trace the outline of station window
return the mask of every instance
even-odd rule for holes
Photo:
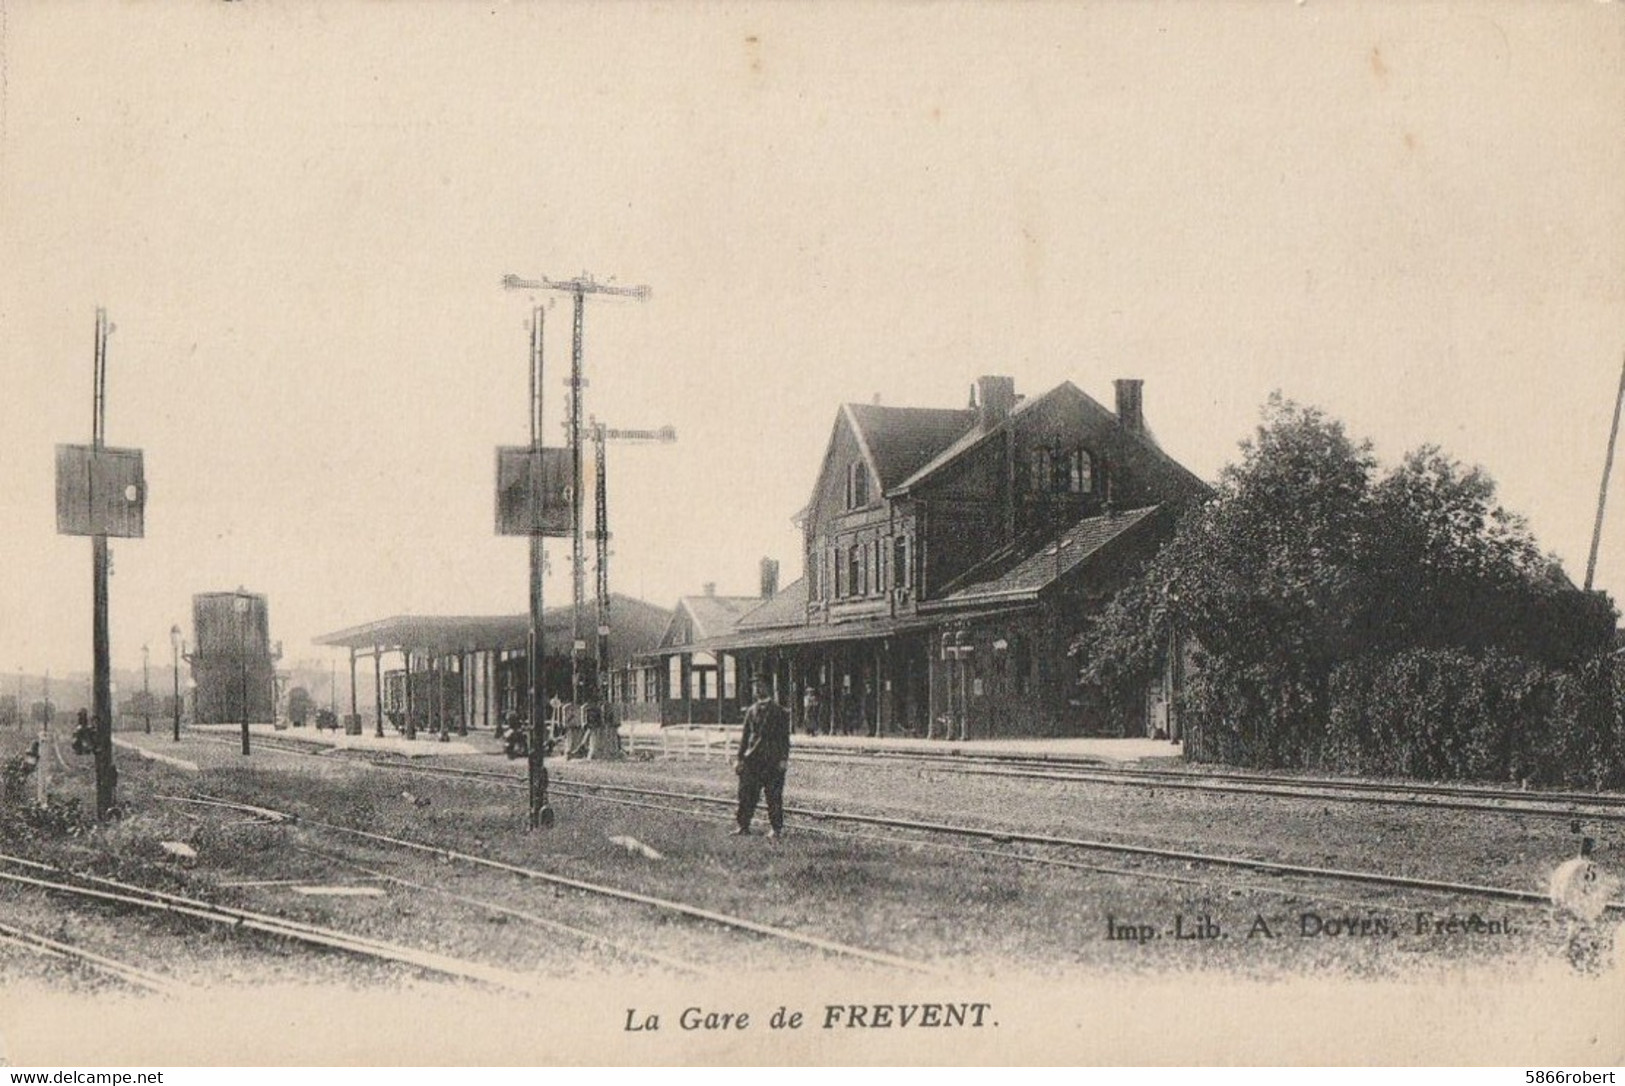
[[[869,473],[866,465],[860,460],[848,465],[846,496],[846,508],[857,509],[866,506],[869,501]]]
[[[1093,466],[1092,457],[1083,448],[1074,448],[1068,453],[1065,463],[1065,479],[1066,489],[1072,493],[1090,493],[1093,488]]]
[[[690,674],[691,693],[694,699],[702,701],[716,699],[718,692],[718,660],[715,654],[708,652],[696,652],[691,655]]]
[[[858,544],[853,544],[848,548],[847,559],[848,595],[857,596],[863,594],[863,566],[862,549]]]
[[[669,697],[673,699],[681,699],[685,696],[682,669],[682,656],[674,654],[669,659],[668,686]]]
[[[897,588],[905,588],[910,587],[911,581],[909,546],[910,542],[908,536],[898,536],[893,541],[892,587]]]
[[[1039,448],[1033,450],[1029,461],[1029,490],[1036,495],[1049,491],[1053,474],[1052,463],[1052,454],[1049,449]]]
[[[1094,490],[1094,467],[1092,455],[1080,446],[1064,450],[1041,448],[1032,450],[1029,461],[1028,486],[1032,494],[1057,493],[1086,494]]]
[[[1010,643],[1011,670],[1013,674],[1015,692],[1021,696],[1030,693],[1032,674],[1032,656],[1030,643],[1026,637],[1018,634],[1012,637]]]

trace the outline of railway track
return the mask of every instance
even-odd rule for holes
[[[786,812],[824,822],[843,822],[883,828],[989,841],[1002,845],[1024,844],[1198,864],[1206,866],[1290,876],[1539,905],[1551,904],[1549,896],[1543,892],[1365,871],[1316,866],[1107,840],[1035,833],[865,813],[787,806]],[[734,800],[730,797],[598,783],[577,785],[555,782],[549,788],[564,795],[623,795],[732,809]],[[517,787],[522,784],[513,774],[448,767],[413,767],[419,771],[457,776],[487,776]],[[1625,912],[1625,902],[1610,902],[1609,909]]]
[[[87,948],[10,924],[0,923],[0,943],[59,962],[89,968],[133,987],[161,995],[174,996],[184,991],[185,987],[172,979]]]
[[[299,826],[368,843],[418,853],[503,872],[584,894],[640,905],[668,915],[674,915],[774,941],[812,949],[831,956],[859,960],[896,969],[926,973],[935,971],[923,963],[867,948],[852,945],[659,896],[585,880],[467,852],[259,806],[206,797],[156,796],[166,801],[198,803],[296,822]],[[524,786],[513,774],[496,774],[510,783]]]
[[[1043,758],[880,751],[850,753],[802,748],[797,749],[796,760],[830,764],[892,763],[973,775],[1238,795],[1253,795],[1403,807],[1556,817],[1580,817],[1600,821],[1625,823],[1625,796],[1597,793],[1513,791],[1484,786],[1381,782],[1313,777],[1286,777],[1224,772],[1215,773],[1123,767],[1105,768]]]
[[[345,856],[306,846],[297,846],[301,851],[355,871],[376,881],[397,885],[420,894],[433,895],[507,919],[517,919],[555,933],[567,935],[581,942],[602,947],[624,956],[656,963],[685,974],[704,975],[713,972],[700,965],[607,937],[597,932],[525,910],[518,909],[388,873]]]
[[[1541,891],[1351,869],[1318,866],[1101,839],[1037,833],[869,813],[789,806],[786,812],[821,823],[846,823],[941,837],[987,841],[1005,847],[1018,844],[1062,850],[1101,853],[1324,882],[1359,885],[1538,906],[1550,905],[1550,897]],[[729,809],[735,803],[731,797],[604,783],[576,784],[554,780],[549,790],[561,795],[603,798],[690,813],[694,806]],[[462,767],[416,765],[390,760],[366,759],[371,765],[424,776],[484,780],[514,789],[527,787],[524,778],[515,773]],[[1003,850],[999,855],[1019,861],[1047,862],[1048,858]],[[1608,903],[1609,910],[1625,912],[1625,901]],[[316,757],[307,751],[289,748],[290,752]],[[1121,873],[1152,877],[1140,872],[1117,871]]]
[[[861,748],[848,752],[802,746],[796,749],[796,761],[831,764],[899,764],[980,776],[1232,795],[1250,795],[1318,801],[1557,818],[1577,818],[1610,823],[1625,823],[1625,795],[1562,791],[1523,792],[1489,786],[1412,782],[1398,783],[1319,777],[1279,776],[1233,772],[1205,772],[1100,766],[1071,759],[1039,756],[915,752]],[[282,750],[310,753],[312,744],[261,738],[260,743]]]
[[[90,903],[156,912],[223,927],[234,932],[256,932],[306,946],[339,951],[358,957],[397,963],[417,970],[521,992],[539,991],[537,979],[493,966],[282,917],[213,903],[192,897],[152,889],[125,882],[73,871],[12,855],[0,853],[0,882],[46,891],[52,895]],[[263,813],[265,808],[243,808]]]

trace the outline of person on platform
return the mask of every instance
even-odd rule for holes
[[[783,834],[783,794],[790,750],[789,714],[773,700],[768,683],[762,677],[753,681],[753,703],[744,714],[743,727],[734,767],[739,780],[735,835],[748,835],[759,797],[765,793],[770,825],[769,837],[776,838]]]
[[[74,753],[83,755],[95,753],[96,749],[99,744],[99,739],[92,725],[88,711],[84,709],[78,710],[76,726],[72,738],[72,748]]]
[[[807,735],[820,735],[821,707],[821,701],[817,690],[810,682],[806,688],[803,699],[804,725]]]

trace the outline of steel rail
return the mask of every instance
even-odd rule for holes
[[[822,820],[835,820],[992,840],[1002,844],[1017,842],[1143,856],[1288,875],[1549,905],[1549,895],[1534,891],[1339,868],[1325,868],[1242,857],[1159,848],[1129,843],[1049,835],[787,806],[786,812]],[[731,798],[596,783],[572,785],[557,781],[552,787],[563,794],[614,792],[669,798],[715,805],[732,805]],[[498,780],[511,787],[519,780],[513,774],[451,767],[413,766],[370,760],[368,764],[422,774]],[[1609,902],[1607,909],[1625,912],[1625,902]],[[1504,808],[1487,807],[1483,810],[1511,813]]]
[[[991,849],[918,838],[856,832],[815,824],[809,831],[856,840],[914,847],[925,847],[972,856],[1073,870],[1143,881],[1167,882],[1181,885],[1208,888],[1214,885],[1213,879],[1126,867],[1115,867],[1003,849]],[[712,817],[687,807],[600,794],[598,787],[564,785],[563,794],[585,796],[625,806],[726,822],[726,816]],[[405,770],[433,775],[468,776],[502,782],[503,786],[517,787],[524,783],[522,778],[494,771],[465,770],[446,767],[404,766]],[[1230,883],[1224,884],[1251,892],[1294,898],[1302,895],[1303,889],[1259,884]],[[1370,904],[1322,894],[1316,898],[1356,908],[1366,907]],[[707,801],[725,805],[732,802],[705,797]]]
[[[985,858],[1101,874],[1138,881],[1166,882],[1209,889],[1217,885],[1253,893],[1298,898],[1306,892],[1301,888],[1257,883],[1215,881],[1211,878],[1172,874],[1140,868],[1114,867],[1007,849],[994,849],[948,843],[943,841],[836,829],[822,824],[808,827],[811,832],[869,842],[929,848]],[[579,791],[564,785],[566,795],[592,794],[592,798],[611,803],[726,822],[726,815],[712,816],[689,807],[597,794],[590,786]],[[1317,892],[1316,899],[1356,908],[1370,907],[1370,901],[1352,901],[1345,898]],[[1537,902],[1522,902],[1533,907]]]
[[[1625,796],[1572,793],[1524,793],[1484,787],[1400,784],[1330,779],[1121,768],[1113,769],[1024,756],[940,754],[928,752],[863,750],[843,751],[800,747],[797,761],[840,764],[889,762],[928,767],[968,775],[1114,786],[1174,789],[1236,795],[1262,795],[1311,800],[1547,817],[1580,817],[1609,822],[1625,822]]]
[[[1226,794],[1251,794],[1318,800],[1549,817],[1580,817],[1608,821],[1625,821],[1625,795],[1543,791],[1530,793],[1492,787],[1418,782],[1394,783],[1373,781],[1226,772],[1209,773],[1124,767],[1099,767],[1062,757],[976,753],[966,754],[867,749],[847,750],[797,748],[797,761],[873,763],[879,761],[919,764],[974,775],[1125,786],[1161,787]],[[290,741],[277,749],[313,757],[319,755]],[[1500,802],[1466,802],[1475,799]]]
[[[37,954],[86,963],[133,986],[160,994],[173,996],[186,990],[187,986],[171,979],[95,952],[8,924],[0,923],[0,940]]]
[[[547,929],[599,944],[613,951],[650,960],[681,972],[698,975],[709,975],[712,971],[698,965],[614,940],[599,933],[526,911],[457,893],[444,888],[414,881],[380,871],[345,857],[303,846],[298,846],[303,851],[353,868],[371,877],[422,892],[436,894],[451,900],[504,916],[514,917]]]
[[[887,750],[868,747],[847,749],[797,747],[797,760],[838,761],[896,761],[932,765],[950,769],[977,766],[1041,770],[1063,774],[1075,774],[1080,779],[1099,779],[1104,783],[1130,783],[1190,781],[1200,785],[1227,784],[1324,789],[1331,792],[1411,794],[1461,798],[1497,799],[1518,803],[1568,804],[1625,808],[1625,795],[1614,793],[1511,789],[1489,785],[1452,784],[1424,781],[1379,781],[1334,777],[1225,771],[1206,772],[1109,765],[1067,756],[983,752]]]
[[[831,820],[990,840],[1004,845],[1014,842],[1133,855],[1319,879],[1549,905],[1549,895],[1535,891],[1349,869],[1329,868],[1112,841],[1023,832],[857,813],[787,806],[785,812],[821,820]],[[667,798],[712,805],[731,806],[734,801],[725,797],[605,784],[559,784],[554,787],[565,794],[618,793]],[[409,767],[414,772],[461,777],[487,777],[510,785],[517,780],[512,774],[447,767]],[[1625,911],[1625,902],[1609,902],[1608,909]]]
[[[855,958],[894,968],[926,973],[937,972],[932,967],[920,962],[763,923],[674,900],[574,878],[443,847],[391,836],[285,812],[276,812],[305,826],[503,871],[524,877],[598,896],[630,902],[765,937],[802,945],[830,954]],[[229,806],[230,802],[211,798],[212,803]],[[516,781],[512,775],[500,774]]]
[[[424,970],[530,993],[539,990],[536,981],[524,975],[428,951],[275,916],[230,907],[90,875],[71,872],[23,858],[0,854],[0,860],[80,880],[75,884],[0,871],[1,880],[55,892],[169,913],[240,929],[248,929],[366,957],[386,959]]]

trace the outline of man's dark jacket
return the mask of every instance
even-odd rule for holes
[[[738,750],[739,760],[754,769],[767,770],[776,769],[790,757],[790,727],[788,713],[771,699],[754,703],[746,710],[743,720],[743,729]]]

